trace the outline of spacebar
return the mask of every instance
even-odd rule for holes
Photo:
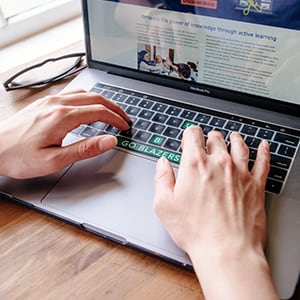
[[[181,155],[177,153],[166,150],[165,150],[145,144],[126,138],[118,136],[117,138],[118,140],[117,146],[121,148],[135,152],[144,154],[155,158],[159,158],[163,156],[165,157],[171,162],[179,164],[180,163]]]

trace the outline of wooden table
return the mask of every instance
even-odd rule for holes
[[[56,219],[0,198],[0,299],[144,299],[204,299],[196,277],[194,273],[172,265],[159,259],[129,248],[114,243],[86,232]],[[56,94],[66,85],[68,81],[61,82],[49,87],[32,91],[28,90],[5,92],[1,82],[17,70],[11,70],[0,75],[1,84],[0,93],[0,102],[1,120],[7,117],[29,103],[47,94]],[[53,53],[52,57],[84,49],[81,42],[65,49],[58,53]],[[42,57],[36,61],[42,61]]]
[[[71,225],[4,199],[0,199],[0,299],[85,299],[134,299],[143,300],[154,299],[189,300],[196,299],[200,300],[204,299],[200,286],[194,273],[172,265],[159,259],[129,248],[125,247],[83,231]],[[35,90],[23,90],[11,92],[5,92],[3,86],[0,87],[0,102],[1,120],[12,114],[31,102],[45,95],[58,93],[68,82],[68,80],[47,87]],[[83,50],[83,44],[80,42],[48,56],[53,57],[77,51]],[[1,83],[18,69],[14,69],[0,75]],[[300,288],[299,284],[293,300],[300,300]],[[40,58],[35,61],[40,61],[45,58]]]

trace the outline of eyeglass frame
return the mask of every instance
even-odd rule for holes
[[[53,58],[46,59],[40,63],[35,64],[29,67],[23,69],[19,71],[6,80],[3,84],[6,91],[18,90],[18,89],[38,87],[59,81],[79,72],[88,66],[84,65],[79,67],[83,61],[83,57],[86,55],[83,51],[78,53],[74,53],[61,56]],[[21,75],[32,70],[40,67],[50,62],[54,62],[73,57],[77,57],[73,65],[65,71],[55,76],[42,80],[26,84],[19,83],[13,81]]]

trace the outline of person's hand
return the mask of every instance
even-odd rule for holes
[[[57,95],[47,96],[34,102],[1,123],[0,140],[1,138],[0,151],[0,175],[9,176],[15,178],[26,178],[42,176],[53,173],[76,161],[95,156],[100,154],[112,148],[116,145],[117,141],[115,137],[110,135],[104,135],[88,138],[68,146],[62,147],[62,142],[67,133],[81,124],[86,124],[98,121],[108,123],[122,130],[127,130],[129,127],[130,118],[119,106],[95,93],[89,93],[82,90]]]
[[[194,126],[185,129],[182,144],[182,157],[176,179],[169,161],[163,157],[158,161],[155,181],[155,193],[154,208],[177,245],[189,254],[207,299],[273,299],[277,298],[264,253],[264,246],[266,238],[266,216],[264,206],[264,190],[269,167],[270,156],[268,143],[264,141],[259,147],[255,163],[251,171],[248,170],[249,150],[239,133],[232,133],[230,137],[231,149],[229,154],[222,134],[216,131],[209,132],[206,146],[201,128]]]

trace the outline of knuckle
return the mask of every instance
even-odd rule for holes
[[[64,106],[59,105],[55,105],[55,106],[50,107],[47,109],[42,113],[39,116],[40,119],[48,119],[50,123],[51,122],[55,122],[55,124],[59,124],[65,120],[69,115],[69,108]]]
[[[201,153],[197,153],[197,155],[190,155],[187,157],[185,157],[185,163],[190,170],[195,170],[200,169],[200,170],[206,165],[207,161],[206,153],[204,152],[199,152]]]
[[[88,140],[83,141],[85,142],[80,143],[77,149],[77,151],[79,159],[82,159],[94,156],[97,151],[95,150],[97,150],[95,145],[89,143]]]
[[[218,163],[222,168],[233,169],[233,162],[230,155],[226,152],[225,151],[218,153],[218,155],[216,159]]]
[[[60,97],[61,96],[55,95],[48,95],[43,98],[41,99],[43,100],[45,104],[52,104],[59,101]]]
[[[59,119],[66,116],[69,112],[69,108],[65,106],[60,105],[53,108],[52,114],[55,115],[53,116],[58,118],[59,118]]]

